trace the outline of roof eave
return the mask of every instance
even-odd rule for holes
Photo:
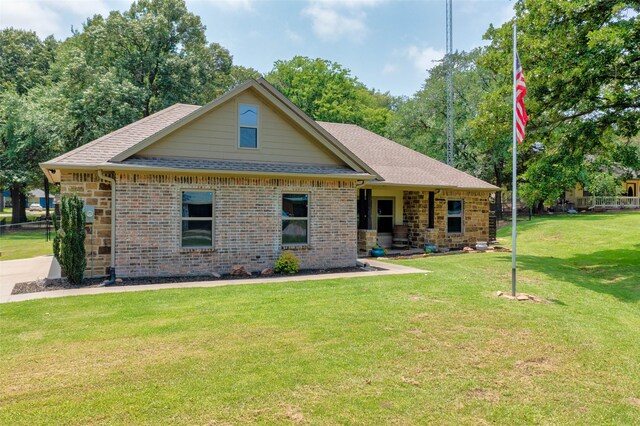
[[[367,182],[366,186],[379,187],[396,187],[413,188],[425,190],[451,189],[456,190],[468,190],[479,191],[492,192],[501,191],[501,189],[497,187],[490,188],[472,187],[465,187],[453,185],[433,185],[421,184],[403,183],[399,183],[384,181],[381,182],[375,181],[371,182]]]
[[[199,174],[232,175],[265,176],[270,177],[274,176],[337,179],[359,180],[364,181],[375,179],[375,176],[365,173],[354,174],[344,173],[336,173],[332,174],[322,173],[298,173],[255,171],[242,171],[226,170],[204,169],[195,169],[164,167],[152,167],[128,165],[119,163],[109,163],[89,165],[77,164],[68,164],[60,163],[56,164],[48,163],[42,163],[40,166],[46,174],[52,170],[62,170],[95,171],[99,170],[108,171],[125,171],[149,173],[161,172]]]

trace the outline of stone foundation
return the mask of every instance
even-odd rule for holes
[[[377,231],[375,230],[358,229],[357,233],[358,243],[358,251],[363,252],[369,252],[377,243]]]

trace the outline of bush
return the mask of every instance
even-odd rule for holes
[[[56,259],[60,262],[60,245],[61,241],[60,224],[59,219],[55,213],[52,215],[52,219],[54,230],[53,243],[53,254]]]
[[[274,270],[277,273],[284,273],[293,274],[299,272],[299,259],[291,251],[287,250],[283,251],[275,263]]]
[[[83,202],[75,194],[71,196],[63,196],[61,203],[61,218],[58,231],[56,233],[59,238],[59,263],[64,274],[70,283],[76,285],[81,284],[86,266],[86,255],[84,242],[86,234],[85,229],[85,214],[83,210]],[[54,247],[56,241],[54,237]]]

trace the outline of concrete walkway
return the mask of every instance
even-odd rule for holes
[[[308,275],[280,277],[206,281],[123,286],[97,287],[59,290],[13,295],[0,295],[0,303],[12,302],[48,298],[113,293],[181,288],[216,287],[234,285],[259,284],[298,281],[296,282],[307,281],[324,280],[342,278],[370,277],[375,276],[408,274],[417,273],[425,273],[425,270],[377,261],[370,259],[360,259],[360,261],[368,263],[373,267],[382,269],[363,272],[354,272]],[[29,281],[30,279],[13,282]]]
[[[15,284],[21,282],[33,281],[44,278],[60,278],[60,269],[57,261],[55,261],[53,255],[42,256],[26,259],[0,261],[0,303],[8,301]]]

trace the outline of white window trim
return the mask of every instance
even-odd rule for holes
[[[458,235],[462,235],[464,234],[465,222],[464,218],[465,206],[464,199],[458,198],[452,198],[454,199],[449,199],[448,198],[446,207],[447,211],[447,225],[446,223],[447,230],[447,234]],[[448,228],[449,228],[448,219],[451,217],[460,217],[461,219],[461,231],[459,232],[450,232]],[[450,215],[448,212],[448,202],[450,202],[451,201],[460,201],[461,203],[461,210],[460,214],[456,214]]]
[[[280,231],[280,240],[281,246],[286,248],[291,247],[306,247],[310,245],[311,235],[311,195],[309,192],[301,191],[284,191],[280,193],[280,214],[281,218],[280,223],[281,226]],[[285,220],[303,220],[307,221],[307,241],[303,243],[285,243],[282,241],[283,237],[283,233],[282,222]],[[285,194],[300,195],[307,195],[307,217],[287,217],[285,218],[282,214],[282,210],[283,197]]]
[[[179,246],[180,250],[210,250],[215,248],[215,210],[216,212],[215,203],[216,195],[214,189],[190,188],[181,188],[179,191],[179,220],[180,220],[178,229],[179,235]],[[182,209],[183,203],[182,199],[184,192],[202,192],[211,193],[212,209],[212,217],[208,218],[200,218],[194,219],[184,218]],[[212,240],[210,246],[183,246],[182,235],[182,225],[184,221],[205,221],[210,219],[212,230]]]
[[[244,150],[260,150],[260,132],[259,130],[261,118],[260,106],[256,105],[241,103],[237,104],[237,117],[238,115],[237,124],[237,130],[238,134],[237,143],[237,148]],[[255,108],[257,113],[257,123],[255,126],[247,125],[241,125],[240,120],[240,108],[244,106],[245,107]],[[241,143],[241,128],[256,128],[256,147],[242,147],[240,141]]]

